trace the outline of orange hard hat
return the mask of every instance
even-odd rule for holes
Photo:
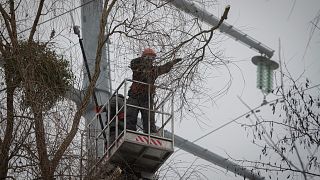
[[[146,55],[156,56],[156,54],[154,50],[150,48],[146,48],[146,50],[145,48],[142,54],[142,56],[148,56]]]

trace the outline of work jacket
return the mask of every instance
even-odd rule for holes
[[[133,73],[132,79],[138,81],[146,83],[150,85],[150,93],[151,95],[155,93],[155,87],[154,85],[157,78],[161,75],[169,72],[173,66],[173,65],[177,63],[180,59],[176,59],[166,63],[164,65],[158,66],[153,66],[151,62],[145,62],[151,60],[142,59],[144,58],[140,57],[132,60],[130,64],[130,68],[132,69]],[[135,82],[133,82],[130,88],[129,92],[129,96],[136,95],[147,95],[148,93],[148,89],[149,89],[148,85]]]

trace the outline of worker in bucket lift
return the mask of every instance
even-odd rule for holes
[[[104,112],[106,112],[106,125],[109,121],[109,131],[110,129],[109,136],[109,143],[107,141],[105,143],[106,147],[108,147],[108,145],[113,143],[116,137],[116,117],[118,120],[118,136],[123,131],[124,127],[124,96],[121,94],[117,94],[119,95],[114,95],[110,98],[109,102],[110,106],[110,115],[108,109],[108,105],[102,110],[100,109],[104,106],[100,106],[96,107],[96,111],[97,113],[101,111],[101,113]],[[118,106],[118,114],[117,111],[117,104]]]
[[[156,57],[156,54],[154,50],[150,48],[146,48],[143,52],[141,57],[136,58],[131,61],[130,66],[133,72],[132,79],[137,81],[144,82],[150,85],[142,84],[137,82],[133,82],[129,90],[128,95],[129,97],[127,101],[128,104],[145,108],[150,110],[147,110],[130,106],[127,106],[127,113],[126,117],[127,121],[127,129],[136,131],[137,118],[139,111],[141,112],[143,127],[143,132],[148,134],[148,122],[149,116],[150,118],[150,134],[156,134],[157,132],[155,124],[155,115],[154,111],[152,111],[154,103],[155,86],[154,85],[157,78],[161,75],[169,72],[173,66],[177,63],[182,60],[181,58],[175,59],[160,66],[154,66],[153,64]],[[150,99],[150,104],[148,103]],[[150,112],[150,117],[149,113]]]
[[[124,106],[123,108],[124,102],[124,96],[121,94],[117,94],[119,95],[113,95],[110,100],[109,102],[110,104],[110,122],[111,120],[110,127],[110,144],[112,144],[116,137],[116,115],[118,119],[118,135],[123,131],[124,127]],[[117,114],[117,103],[118,105],[118,110],[119,112]]]

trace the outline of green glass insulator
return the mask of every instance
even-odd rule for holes
[[[273,87],[273,70],[278,68],[278,63],[267,58],[262,56],[256,56],[252,58],[252,62],[256,65],[257,65],[257,88],[262,90],[261,91],[266,94],[267,94],[271,92]]]

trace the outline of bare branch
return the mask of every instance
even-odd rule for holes
[[[14,38],[12,30],[10,25],[10,21],[11,19],[7,12],[5,10],[3,6],[2,5],[1,3],[0,6],[0,11],[2,15],[5,22],[6,28],[9,36],[12,41]]]
[[[38,24],[40,18],[44,3],[45,0],[40,0],[40,1],[37,12],[36,16],[31,29],[28,41],[31,42],[33,39],[33,37],[36,31],[36,28]]]

